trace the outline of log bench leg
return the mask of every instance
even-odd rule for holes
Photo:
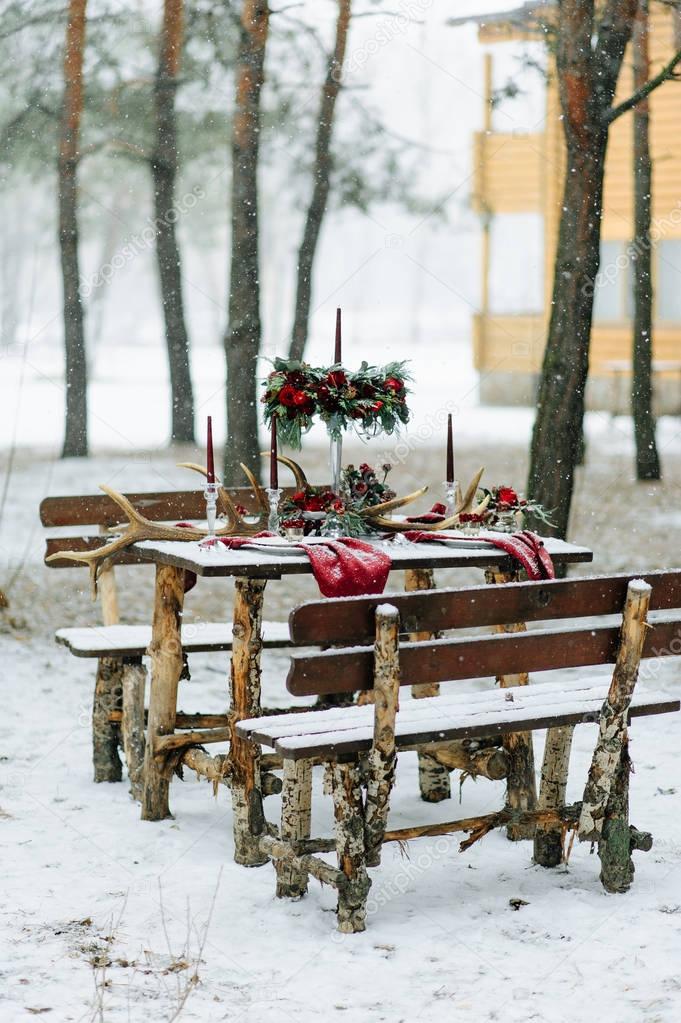
[[[548,729],[542,769],[538,808],[542,810],[559,809],[565,804],[570,755],[574,730],[574,726],[562,726]],[[563,853],[563,832],[561,827],[537,825],[534,841],[534,859],[537,864],[548,868],[561,864]]]
[[[121,736],[132,796],[136,800],[141,800],[145,742],[144,731],[144,723],[146,671],[140,658],[130,658],[124,660],[122,672],[122,705]]]
[[[503,744],[509,756],[509,770],[507,782],[507,807],[512,810],[529,811],[537,809],[537,801],[533,741],[531,732],[507,733],[503,738]],[[509,824],[507,828],[507,838],[512,841],[534,838],[535,824]],[[494,584],[518,581],[518,573],[501,572],[497,569],[491,569],[486,572],[486,582]],[[516,675],[503,676],[496,679],[501,688],[530,684],[527,672]],[[496,632],[513,633],[526,631],[526,625],[521,622],[496,627]]]
[[[364,811],[359,767],[357,762],[331,765],[331,777],[334,806],[336,845],[339,865],[345,880],[339,884],[337,909],[338,929],[344,933],[364,932],[366,924],[366,902],[371,883],[366,870],[365,854]]]
[[[280,832],[282,841],[294,842],[311,837],[311,819],[312,763],[308,760],[292,761],[287,759],[284,763],[284,771],[282,795],[281,828]],[[276,895],[280,898],[300,898],[306,894],[308,877],[306,870],[299,870],[283,859],[275,862],[277,877]]]
[[[161,764],[154,757],[155,737],[173,734],[175,727],[178,684],[183,670],[183,653],[181,644],[180,623],[184,600],[184,570],[169,566],[157,565],[156,572],[155,599],[152,630],[152,640],[149,649],[151,660],[151,679],[148,720],[143,773],[142,820],[161,820],[171,816],[169,805],[169,779]]]
[[[110,714],[121,709],[121,684],[122,660],[108,657],[98,659],[93,702],[92,731],[94,780],[98,783],[105,782],[118,782],[122,780],[122,766],[118,752],[120,734],[118,723],[111,720]]]
[[[428,754],[419,752],[418,757],[419,783],[421,797],[424,801],[436,803],[451,797],[451,786],[449,770]],[[405,591],[436,589],[433,569],[410,569],[405,572]],[[431,684],[415,685],[411,687],[412,696],[419,699],[438,696],[440,691],[439,684]],[[438,636],[427,631],[410,634],[409,639],[413,641],[427,641]]]
[[[261,786],[260,749],[258,745],[241,738],[236,732],[235,725],[240,720],[259,716],[261,712],[261,671],[260,660],[262,645],[262,611],[266,579],[236,579],[230,681],[231,718],[230,762],[232,771],[232,796],[235,862],[247,866],[258,866],[268,862],[268,857],[260,850],[260,837],[265,829]]]

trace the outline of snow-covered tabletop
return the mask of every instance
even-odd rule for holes
[[[167,541],[143,541],[135,545],[135,550],[144,558],[157,563],[170,565],[192,571],[201,576],[242,576],[266,578],[276,578],[283,575],[311,573],[311,564],[305,553],[269,551],[247,547],[232,551],[221,545],[211,548],[201,547],[198,542]],[[394,570],[414,568],[500,567],[507,570],[512,567],[511,559],[500,550],[489,545],[451,548],[436,542],[413,543],[375,540],[377,548],[391,555]],[[587,548],[574,545],[558,539],[545,538],[546,548],[557,564],[565,563],[592,562],[594,553]]]

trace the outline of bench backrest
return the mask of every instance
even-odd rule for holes
[[[518,622],[549,621],[620,614],[624,606],[628,584],[637,574],[386,594],[380,596],[308,602],[295,609],[290,616],[290,632],[295,645],[336,644],[336,648],[312,654],[293,654],[286,687],[295,695],[324,695],[371,689],[373,685],[373,646],[376,606],[388,602],[399,609],[402,632],[414,633],[508,625]],[[620,621],[589,625],[581,624],[524,632],[401,643],[400,648],[401,685],[407,685],[615,663],[620,631]],[[644,658],[681,654],[681,570],[646,573],[643,577],[652,587],[650,611],[678,610],[678,614],[652,620],[644,649]]]

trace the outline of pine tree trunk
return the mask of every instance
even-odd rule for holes
[[[175,228],[177,213],[174,206],[178,159],[175,102],[183,39],[183,0],[165,0],[159,59],[154,91],[156,126],[155,146],[151,164],[154,191],[156,247],[169,364],[172,404],[172,441],[194,443],[194,406],[190,367],[189,341],[184,312],[180,253]]]
[[[650,230],[652,206],[652,165],[649,144],[649,103],[647,99],[638,104],[633,110],[633,160],[635,237],[633,263],[634,287],[633,365],[631,398],[636,450],[636,471],[638,480],[660,479],[660,465],[656,443],[651,364],[652,358],[653,306],[652,261]],[[639,4],[633,38],[634,62],[634,90],[639,88],[650,78],[650,68],[648,38],[648,0],[639,0]]]
[[[341,87],[342,73],[350,21],[352,0],[338,0],[338,12],[334,50],[329,59],[319,110],[313,176],[313,190],[305,221],[303,236],[299,250],[297,268],[297,284],[294,319],[289,357],[302,360],[308,336],[312,286],[312,274],[318,242],[327,205],[331,182],[332,161],[330,150],[336,102]]]
[[[227,438],[224,463],[224,480],[227,485],[234,485],[241,477],[240,462],[245,462],[255,473],[259,471],[257,364],[261,339],[257,181],[260,122],[260,95],[264,80],[264,66],[269,24],[269,8],[267,0],[243,0],[236,68],[236,97],[232,143],[231,254],[229,302],[229,321],[225,339],[227,374]]]
[[[553,283],[551,315],[539,390],[537,414],[533,431],[528,489],[530,497],[550,509],[556,526],[550,531],[562,537],[566,534],[581,443],[593,307],[593,298],[600,258],[600,240],[605,160],[612,105],[625,51],[633,29],[635,8],[633,1],[605,0],[596,18],[594,0],[562,0],[557,9],[556,64],[567,160]]]
[[[542,527],[543,531],[566,536],[576,467],[579,463],[584,411],[584,397],[588,371],[594,284],[600,261],[601,212],[607,131],[594,125],[589,133],[594,141],[584,148],[575,143],[568,145],[567,169],[555,266],[551,317],[538,398],[537,414],[533,431],[528,489],[530,497],[550,509],[555,528]]]
[[[80,457],[88,455],[87,408],[87,369],[83,309],[80,291],[80,278],[78,248],[78,205],[77,172],[80,153],[79,140],[83,101],[83,81],[82,74],[86,24],[86,0],[69,0],[64,63],[64,95],[60,126],[58,166],[59,214],[59,237],[63,291],[63,312],[65,355],[66,418],[62,457]]]

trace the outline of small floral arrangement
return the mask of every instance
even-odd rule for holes
[[[386,484],[387,477],[392,468],[391,463],[386,463],[381,466],[382,479],[379,479],[377,473],[370,465],[363,463],[357,468],[351,464],[345,467],[342,474],[344,492],[347,496],[348,504],[357,512],[364,508],[374,506],[393,499],[397,494]]]
[[[268,425],[275,419],[280,440],[296,449],[300,448],[302,434],[309,430],[316,416],[326,423],[330,436],[337,440],[352,424],[363,436],[373,436],[381,432],[390,434],[409,420],[409,410],[406,401],[408,376],[403,362],[392,362],[383,367],[370,366],[364,361],[358,371],[351,373],[338,364],[327,368],[316,368],[302,362],[277,358],[272,371],[264,382],[265,392],[261,400],[265,406],[265,420]]]
[[[549,526],[553,525],[549,515],[541,504],[521,497],[513,487],[501,485],[489,489],[481,488],[479,495],[480,500],[489,495],[490,500],[485,510],[479,515],[472,514],[460,516],[462,523],[482,525],[505,529],[512,531],[518,528],[523,528],[526,514],[528,514]]]

